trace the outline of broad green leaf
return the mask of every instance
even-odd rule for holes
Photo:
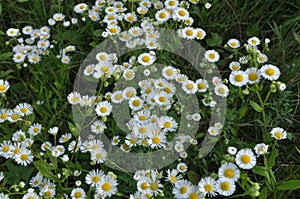
[[[276,161],[276,158],[278,154],[278,150],[274,147],[271,153],[271,155],[268,160],[268,167],[271,168],[275,165]]]
[[[72,134],[77,138],[79,136],[78,131],[75,126],[76,125],[74,125],[70,122],[68,122],[69,128]]]
[[[267,198],[268,188],[267,187],[263,187],[261,191],[260,190],[259,199],[266,199]]]
[[[50,171],[52,170],[52,166],[41,160],[36,160],[38,161],[34,161],[33,163],[37,170],[40,171],[43,176],[53,181],[57,181],[59,179]]]
[[[96,47],[98,44],[94,41],[88,44],[92,47]]]
[[[243,115],[244,117],[248,109],[248,107],[246,106],[244,106],[240,108],[238,112],[239,114],[239,119],[243,118]]]
[[[290,181],[283,182],[277,186],[277,189],[280,190],[293,190],[300,189],[300,180],[288,180]]]
[[[214,46],[219,46],[221,45],[223,40],[221,36],[216,33],[211,33],[211,37],[207,39],[206,38],[206,42],[209,46],[213,47]]]
[[[6,166],[8,171],[7,171],[4,172],[6,180],[7,178],[7,183],[12,184],[16,184],[20,182],[20,181],[24,181],[26,183],[28,182],[33,172],[33,170],[31,167],[27,167],[19,165],[17,165],[9,161],[7,161]]]
[[[105,31],[102,29],[97,29],[99,30],[95,30],[93,33],[94,36],[98,37],[102,37],[102,33]]]
[[[268,169],[265,167],[259,166],[255,166],[252,170],[254,173],[265,177],[269,176]]]
[[[250,104],[254,110],[258,112],[262,112],[262,107],[255,102],[251,100],[250,99]]]

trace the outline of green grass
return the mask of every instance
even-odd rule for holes
[[[208,38],[212,38],[212,33],[216,33],[218,40],[222,40],[222,45],[212,45],[208,42],[202,41],[201,45],[207,48],[212,48],[222,51],[221,56],[225,55],[224,60],[218,64],[224,78],[228,78],[229,72],[228,64],[229,60],[227,51],[223,45],[231,38],[236,38],[245,43],[248,37],[256,36],[263,39],[267,37],[271,40],[268,54],[270,62],[280,67],[282,74],[280,81],[286,83],[288,92],[284,94],[276,93],[270,102],[267,114],[268,128],[280,125],[293,134],[292,139],[279,142],[279,155],[276,165],[273,169],[278,182],[296,179],[300,179],[300,155],[295,146],[299,148],[300,128],[300,8],[300,2],[296,0],[287,1],[273,0],[241,1],[237,0],[213,0],[211,9],[207,10],[202,6],[193,9],[192,16],[196,18],[195,25],[203,28],[208,34]],[[6,29],[13,27],[20,28],[27,24],[37,27],[47,25],[47,19],[57,12],[74,14],[73,7],[76,3],[72,1],[49,1],[43,1],[33,0],[24,2],[4,0],[0,3],[2,8],[0,15],[0,73],[0,79],[9,80],[12,86],[7,96],[9,100],[5,106],[11,108],[22,102],[27,102],[32,104],[35,110],[35,119],[47,129],[53,126],[58,126],[66,131],[68,130],[68,121],[72,121],[71,109],[66,97],[72,90],[77,71],[85,57],[93,48],[88,44],[93,41],[102,41],[94,33],[99,27],[91,25],[82,25],[80,21],[76,27],[58,29],[54,36],[61,48],[71,44],[76,46],[77,50],[72,55],[72,64],[65,65],[55,58],[56,52],[51,54],[51,59],[43,59],[39,65],[35,65],[24,68],[14,63],[11,58],[11,44],[6,44],[8,37],[4,35]],[[230,128],[235,126],[237,137],[245,142],[240,147],[257,142],[257,138],[252,131],[259,132],[263,130],[262,119],[257,117],[254,110],[249,110],[249,114],[239,118],[236,113],[240,108],[246,105],[232,98],[231,104],[239,103],[236,108],[228,110],[227,119],[229,123],[225,132],[228,137],[232,138],[231,143],[237,143]],[[191,168],[203,175],[209,175],[219,167],[220,160],[224,159],[222,152],[226,151],[225,143],[220,143],[208,157],[211,161],[189,159]],[[300,198],[300,190],[295,191],[280,191],[276,198]],[[20,129],[15,125],[0,126],[0,132],[6,134]],[[244,97],[253,100],[258,98],[253,94]],[[188,151],[195,156],[197,149],[192,148]],[[40,105],[35,102],[42,99],[44,104]],[[5,159],[0,159],[0,163],[4,163]],[[131,177],[125,176],[125,181]],[[130,181],[131,186],[136,186]]]

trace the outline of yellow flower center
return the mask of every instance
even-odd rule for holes
[[[165,89],[164,87],[164,91],[167,93],[170,93],[171,91],[171,89],[167,87]]]
[[[151,182],[150,189],[154,191],[158,189],[158,184],[154,182],[152,184]]]
[[[117,28],[114,28],[114,27],[110,29],[110,32],[113,33],[117,33]]]
[[[50,197],[51,196],[51,192],[49,191],[47,191],[43,194],[47,197]]]
[[[185,16],[186,14],[187,13],[183,10],[180,10],[179,13],[180,16]]]
[[[176,4],[175,1],[170,1],[169,4],[169,6],[174,6]]]
[[[222,182],[220,186],[222,190],[226,191],[230,190],[230,184],[227,182]]]
[[[75,198],[80,198],[82,196],[81,192],[76,192],[74,195]]]
[[[6,88],[4,85],[0,85],[0,92],[4,92]]]
[[[83,5],[81,5],[78,7],[82,10],[86,7]]]
[[[7,146],[4,146],[2,150],[4,153],[8,152],[10,147],[6,145]]]
[[[224,176],[228,178],[233,178],[235,174],[233,169],[228,168],[228,170],[227,168],[224,172]]]
[[[159,14],[159,16],[162,20],[163,19],[167,17],[166,13],[162,12]]]
[[[147,119],[145,115],[141,115],[143,116],[139,116],[139,120],[144,121]]]
[[[168,69],[166,72],[166,73],[168,76],[172,76],[174,73],[175,72],[171,69]]]
[[[1,119],[5,119],[7,116],[7,114],[6,113],[2,113],[1,115]]]
[[[20,148],[15,148],[13,152],[15,154],[19,154],[21,152]]]
[[[198,38],[202,38],[203,36],[203,34],[199,31],[198,33],[197,31],[197,36]]]
[[[150,61],[150,57],[148,56],[144,56],[142,59],[143,62],[149,62]]]
[[[171,128],[172,126],[171,122],[165,122],[164,125],[165,128]]]
[[[184,186],[180,188],[179,191],[181,194],[185,194],[187,192],[187,188],[188,187]]]
[[[127,97],[129,98],[133,97],[134,93],[133,91],[128,91],[126,94]]]
[[[26,199],[33,199],[35,198],[31,196]]]
[[[25,113],[29,110],[28,109],[24,107],[19,110],[23,113]]]
[[[238,65],[233,65],[232,68],[233,70],[237,70],[239,68]]]
[[[213,53],[210,53],[208,57],[211,59],[215,59],[216,57],[217,56]]]
[[[139,128],[139,133],[143,134],[146,133],[147,129],[147,128],[143,126]]]
[[[191,83],[188,83],[186,86],[186,87],[188,90],[192,90],[194,87],[195,86]]]
[[[131,22],[134,20],[134,17],[132,16],[130,16],[126,19]]]
[[[241,157],[241,161],[245,164],[246,164],[250,163],[251,160],[250,156],[245,154],[246,155],[242,155]]]
[[[18,114],[14,114],[10,117],[14,120],[16,120],[20,117],[19,116]]]
[[[275,132],[274,135],[277,139],[281,139],[283,136],[281,132]]]
[[[210,192],[213,190],[213,186],[211,184],[208,184],[204,185],[204,187],[205,191]]]
[[[162,96],[160,97],[159,98],[160,103],[161,102],[165,102],[166,101],[166,97]]]
[[[133,34],[138,35],[139,34],[139,30],[133,30]]]
[[[221,87],[221,88],[218,89],[218,91],[220,94],[224,94],[225,93],[225,89]]]
[[[245,79],[244,78],[242,74],[237,74],[235,77],[235,81],[240,82],[241,82]]]
[[[38,61],[38,58],[37,57],[33,57],[32,60],[34,61]]]
[[[184,169],[185,171],[185,166],[182,165],[178,168],[183,171]]]
[[[134,106],[136,107],[140,105],[140,101],[138,100],[134,100],[133,103]]]
[[[258,75],[255,73],[250,73],[248,76],[248,77],[250,81],[254,81],[258,79]]]
[[[170,181],[174,183],[177,181],[177,177],[175,176],[170,176]]]
[[[130,72],[126,72],[125,75],[126,78],[132,78],[133,76],[134,75]]]
[[[198,86],[199,89],[204,89],[205,88],[205,84],[203,83],[199,83]]]
[[[38,129],[40,128],[36,127],[32,130],[36,133],[40,130]]]
[[[232,46],[234,47],[238,45],[237,44],[236,42],[232,42],[231,45]]]
[[[97,153],[96,156],[97,159],[101,159],[103,157],[102,153]]]
[[[263,62],[265,59],[263,56],[260,56],[259,59],[259,61]]]
[[[145,91],[146,94],[148,94],[152,91],[151,88],[147,88]]]
[[[197,193],[193,192],[192,192],[189,197],[189,199],[198,199],[199,198]]]
[[[273,68],[269,68],[266,70],[266,74],[270,76],[273,76],[275,74],[275,70]]]
[[[154,144],[159,144],[160,142],[160,138],[158,137],[153,137],[152,140]]]
[[[186,31],[187,36],[188,35],[189,36],[193,35],[193,30],[189,29]]]
[[[28,160],[28,155],[26,154],[22,154],[20,157],[21,160],[24,161]]]
[[[149,186],[148,185],[146,182],[144,182],[141,184],[141,188],[144,190],[148,189]]]
[[[105,113],[109,110],[105,107],[101,107],[100,110],[101,113]]]
[[[257,41],[255,40],[251,40],[251,43],[254,45],[258,44],[257,43]]]
[[[99,182],[100,181],[100,177],[99,176],[95,176],[92,178],[92,182],[95,183]]]

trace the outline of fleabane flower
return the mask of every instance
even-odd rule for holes
[[[13,28],[9,28],[6,32],[7,36],[12,37],[14,37],[18,35],[19,33],[19,29]]]
[[[239,179],[240,175],[240,171],[236,165],[232,163],[227,163],[223,164],[219,169],[218,172],[219,178],[224,178],[228,180],[238,181],[237,180]]]
[[[232,71],[229,77],[229,79],[230,83],[234,85],[234,86],[241,87],[247,84],[248,82],[248,74],[246,72],[242,71],[238,70],[240,71]]]
[[[270,133],[272,137],[278,140],[286,139],[287,137],[287,133],[284,129],[279,127],[276,127],[272,129]]]
[[[229,40],[228,41],[227,43],[229,47],[234,48],[232,49],[239,48],[240,47],[240,43],[239,40],[233,38]]]
[[[99,103],[98,103],[95,110],[98,116],[107,116],[111,113],[112,107],[112,106],[108,101],[104,101]]]
[[[10,85],[8,81],[1,79],[0,80],[0,93],[4,93],[9,89]]]
[[[268,145],[267,145],[264,143],[259,143],[261,144],[257,144],[254,148],[254,150],[257,155],[258,156],[263,155],[267,153],[268,153]]]
[[[141,65],[145,66],[149,66],[149,65],[153,64],[156,59],[155,55],[153,55],[149,53],[143,53],[138,56],[138,61]]]
[[[256,157],[252,151],[251,149],[245,148],[246,149],[241,149],[236,155],[235,161],[238,166],[243,169],[252,169],[256,164]]]
[[[265,66],[264,64],[260,70],[262,76],[266,79],[273,81],[273,80],[277,80],[280,76],[281,72],[280,72],[279,68],[271,64],[266,64]]]
[[[209,62],[215,63],[215,62],[219,61],[220,57],[219,53],[217,51],[213,50],[209,50],[207,51],[206,51],[204,55],[205,57],[208,61]]]

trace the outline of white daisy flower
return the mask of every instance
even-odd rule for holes
[[[280,72],[279,68],[271,64],[266,64],[265,66],[264,64],[260,70],[262,76],[266,79],[273,81],[273,80],[277,80],[280,76],[281,72]]]
[[[18,35],[19,33],[19,29],[13,28],[9,28],[6,32],[7,36],[12,37],[14,37]]]
[[[109,175],[108,175],[103,179],[102,179],[100,184],[96,189],[96,193],[100,195],[105,198],[108,197],[109,197],[117,193],[118,192],[117,187],[118,184],[116,179],[113,177]]]
[[[22,28],[22,30],[23,34],[28,35],[30,35],[32,33],[33,29],[33,27],[32,26],[28,26],[28,25]]]
[[[112,143],[111,141],[112,145],[114,145],[115,146],[119,144],[120,141],[119,136],[114,136],[112,139]]]
[[[240,175],[240,171],[236,165],[232,163],[227,163],[223,164],[219,169],[218,172],[219,178],[224,178],[228,180],[238,181],[237,180],[239,179]]]
[[[158,11],[157,11],[155,15],[155,19],[160,23],[164,23],[165,22],[169,19],[170,19],[171,15],[170,14],[167,10],[163,9],[162,9]]]
[[[143,30],[139,27],[135,26],[131,28],[128,30],[128,31],[130,35],[134,37],[138,37],[142,35],[143,34]]]
[[[284,129],[279,127],[276,127],[272,129],[270,133],[272,137],[278,140],[286,139],[287,137],[287,133]]]
[[[256,164],[256,157],[252,151],[251,149],[245,148],[246,149],[241,149],[236,155],[235,161],[238,166],[243,169],[252,169]]]
[[[103,101],[103,102],[98,103],[95,110],[98,116],[106,116],[110,115],[112,109],[112,105],[107,101]]]
[[[220,57],[219,53],[217,51],[213,50],[210,50],[206,51],[204,55],[206,59],[210,62],[214,63],[218,61],[219,61]]]
[[[255,145],[254,150],[255,152],[258,156],[263,155],[267,153],[268,153],[268,145],[267,145],[263,143],[259,143],[261,144],[256,144],[256,147]]]
[[[6,121],[7,120],[10,113],[9,114],[9,110],[5,109],[0,109],[0,123],[2,123]]]
[[[249,61],[246,56],[243,56],[239,58],[239,62],[242,64],[244,64],[244,65],[248,63]]]
[[[33,156],[31,151],[25,148],[21,148],[21,149],[20,153],[16,154],[14,157],[15,161],[19,164],[23,166],[27,166],[29,163],[30,165],[33,160],[34,156]]]
[[[197,28],[195,29],[196,33],[196,39],[201,40],[205,38],[206,34],[206,33],[203,29],[199,28]]]
[[[185,20],[188,18],[189,18],[189,14],[188,10],[184,9],[186,8],[179,7],[177,8],[173,11],[173,18],[176,20],[184,21]]]
[[[178,32],[182,38],[189,40],[195,39],[196,37],[196,35],[197,31],[192,27],[186,27],[182,29],[177,30],[180,32]]]
[[[166,179],[172,183],[173,184],[175,183],[183,178],[181,174],[179,173],[177,169],[175,169],[169,170],[169,169],[166,171],[167,173]]]
[[[107,25],[106,32],[110,35],[115,35],[119,33],[120,33],[121,29],[118,25],[109,25],[108,27]]]
[[[223,97],[227,97],[229,93],[229,91],[228,87],[224,84],[218,84],[215,88],[214,90],[216,95]]]
[[[16,63],[20,63],[24,61],[26,57],[26,54],[20,53],[15,53],[13,57],[13,61]]]
[[[210,135],[213,136],[219,135],[220,132],[219,131],[216,127],[212,126],[207,129],[209,130],[207,130]]]
[[[99,149],[91,151],[91,160],[96,162],[98,164],[103,163],[106,159],[107,153],[104,148],[99,148]]]
[[[88,173],[85,177],[85,182],[92,187],[98,187],[100,184],[101,180],[105,178],[105,175],[103,171],[101,170],[95,169],[97,170],[93,170]]]
[[[160,117],[158,122],[159,126],[164,130],[162,131],[168,132],[172,132],[176,131],[178,127],[178,123],[175,121],[173,117],[165,116],[161,116],[163,117]]]
[[[257,58],[257,61],[260,63],[266,63],[268,60],[268,58],[266,54],[260,53]]]
[[[29,127],[28,132],[30,135],[35,136],[41,132],[42,126],[41,124],[35,123],[33,124]]]
[[[76,188],[72,190],[71,194],[71,198],[74,199],[84,199],[86,198],[86,194],[84,190],[85,189],[80,188]]]
[[[171,9],[172,10],[178,7],[179,3],[178,0],[166,0],[165,2],[165,6],[167,9]]]
[[[187,198],[190,194],[192,191],[192,187],[193,187],[191,183],[191,182],[188,181],[184,179],[185,180],[180,180],[174,183],[173,189],[172,192],[175,196],[177,198]]]
[[[128,87],[124,89],[122,93],[124,98],[128,100],[133,97],[136,96],[136,89],[133,87]]]
[[[81,98],[81,97],[80,93],[79,93],[75,91],[71,93],[67,96],[67,98],[70,104],[75,105],[79,103]]]
[[[133,69],[125,69],[123,73],[123,77],[124,77],[126,81],[131,80],[135,78],[135,73]]]
[[[249,68],[245,71],[248,75],[248,83],[250,84],[259,83],[260,79],[261,79],[260,70],[259,70],[256,68]]]
[[[141,65],[145,66],[149,66],[149,65],[153,64],[156,59],[155,55],[153,55],[149,53],[143,53],[138,56],[138,61]]]
[[[209,87],[208,82],[206,80],[202,79],[197,79],[199,80],[195,80],[197,81],[195,82],[197,86],[198,90],[198,92],[206,92]]]
[[[63,21],[65,17],[65,15],[61,13],[55,13],[52,18],[56,21],[59,22],[59,21]]]
[[[229,65],[229,67],[232,71],[236,71],[240,70],[241,66],[242,65],[238,62],[233,61],[233,63],[232,61]]]
[[[141,6],[137,8],[137,12],[142,15],[145,15],[147,13],[149,9],[147,7]]]
[[[190,80],[188,80],[184,82],[183,81],[182,88],[185,92],[185,93],[189,94],[193,94],[197,92],[198,88],[197,90],[197,84],[194,82]]]
[[[187,171],[188,167],[185,163],[181,162],[183,163],[179,163],[177,166],[177,170],[182,173],[185,173]]]
[[[260,44],[260,40],[256,37],[253,37],[248,39],[248,43],[250,46],[254,46],[254,47],[259,45]]]
[[[59,143],[64,143],[70,140],[72,137],[71,133],[67,133],[62,135],[61,136],[59,139]]]
[[[123,92],[121,91],[114,91],[116,92],[112,93],[111,97],[111,101],[114,103],[118,104],[122,102],[124,100],[123,96]]]
[[[74,6],[74,11],[79,14],[81,14],[86,10],[88,9],[88,5],[84,3],[81,3]]]
[[[230,83],[234,85],[234,86],[241,87],[247,84],[248,82],[248,74],[246,72],[242,71],[238,70],[240,71],[232,71],[229,77],[229,79]]]
[[[213,197],[217,195],[216,190],[217,192],[216,187],[216,182],[213,178],[209,177],[204,177],[206,178],[201,178],[201,179],[198,184],[198,185],[200,192],[202,192],[205,196],[207,195]]]
[[[144,101],[139,97],[137,96],[130,98],[128,103],[130,108],[133,110],[139,110],[143,108]]]
[[[105,123],[99,120],[96,120],[91,126],[91,131],[96,134],[98,134],[103,133],[106,128],[106,127]]]
[[[10,85],[8,81],[1,79],[0,80],[0,93],[4,93],[9,89]]]
[[[219,179],[216,183],[216,189],[219,194],[225,196],[229,196],[233,194],[236,188],[236,186],[234,182],[235,181],[224,179]]]
[[[233,39],[228,40],[228,42],[227,43],[229,47],[234,48],[232,49],[239,48],[240,47],[240,43],[239,40],[233,38]]]
[[[177,74],[175,79],[176,81],[177,82],[182,84],[184,82],[188,80],[188,77],[184,74],[179,74],[181,73]]]

